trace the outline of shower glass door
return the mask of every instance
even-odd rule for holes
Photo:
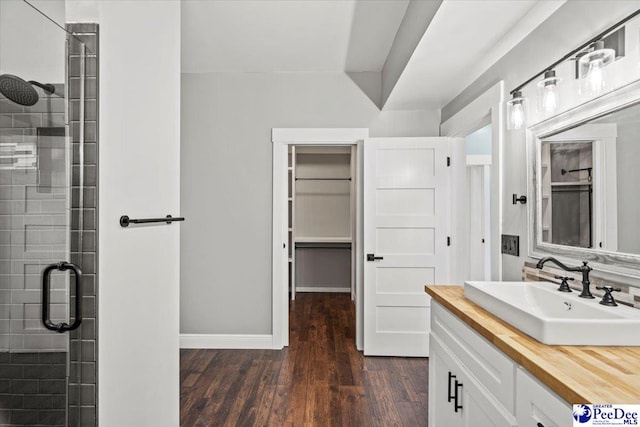
[[[81,333],[79,305],[81,292],[81,247],[77,225],[81,211],[82,167],[74,166],[74,147],[69,119],[70,109],[77,108],[84,102],[69,103],[69,67],[83,62],[69,60],[68,33],[64,30],[65,0],[31,2],[41,10],[24,1],[0,1],[0,425],[78,425],[78,392],[72,388],[81,382],[77,338]]]

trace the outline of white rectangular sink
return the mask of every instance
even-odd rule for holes
[[[535,339],[545,344],[554,345],[626,346],[640,346],[640,310],[625,306],[610,307],[599,304],[600,298],[586,299],[578,297],[578,292],[567,293],[557,291],[558,284],[547,282],[485,282],[467,281],[464,286],[464,294],[466,298]]]

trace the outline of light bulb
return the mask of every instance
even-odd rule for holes
[[[561,80],[556,74],[554,70],[547,70],[544,74],[544,79],[537,83],[538,89],[538,112],[546,115],[550,115],[556,112],[559,106],[558,84],[560,84]]]
[[[512,129],[521,129],[524,123],[524,109],[522,103],[514,103],[512,106],[511,116],[512,120]]]
[[[556,88],[554,85],[550,85],[544,88],[543,102],[543,111],[548,114],[555,112],[557,107],[557,95]]]
[[[513,130],[522,129],[525,125],[527,118],[527,99],[523,97],[521,91],[518,90],[513,92],[511,101],[510,99],[506,104],[507,108],[507,129]]]
[[[602,61],[597,60],[590,63],[589,69],[585,78],[588,86],[588,90],[590,94],[595,95],[599,94],[604,87],[603,71],[604,65]]]
[[[615,61],[615,50],[606,48],[605,49],[603,41],[596,41],[592,46],[591,51],[580,56],[578,60],[579,70],[579,76],[581,77],[580,90],[581,93],[588,96],[596,96],[600,94],[605,87],[606,84],[604,72],[604,68]]]

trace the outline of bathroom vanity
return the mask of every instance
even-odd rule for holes
[[[523,333],[466,299],[461,286],[426,286],[425,291],[432,297],[429,378],[429,426],[506,426],[547,427],[572,425],[572,403],[640,404],[640,347],[578,346],[551,346],[543,344]]]

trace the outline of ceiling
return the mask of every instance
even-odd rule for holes
[[[402,48],[393,44],[411,0],[183,0],[182,5],[182,73],[244,72],[382,72],[391,49]],[[417,45],[384,105],[385,110],[440,108],[445,105],[556,10],[565,0],[540,1],[528,0],[444,0]]]

